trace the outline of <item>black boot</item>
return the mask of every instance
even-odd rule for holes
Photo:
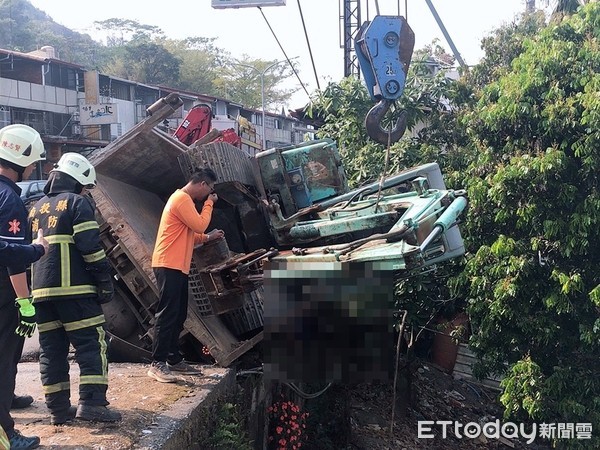
[[[12,401],[11,405],[11,409],[23,409],[28,407],[32,404],[34,400],[32,396],[27,395],[21,396],[14,395]]]
[[[123,418],[119,412],[110,410],[105,406],[80,404],[77,409],[76,418],[81,420],[103,422],[116,422],[121,420]]]
[[[51,413],[50,423],[53,425],[61,425],[71,421],[76,418],[77,409],[75,406],[71,406],[66,410],[59,412]]]

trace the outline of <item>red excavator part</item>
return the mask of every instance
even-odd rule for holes
[[[173,136],[182,143],[188,146],[192,145],[198,140],[206,136],[211,131],[212,111],[208,105],[196,105],[190,110],[182,123],[176,130]],[[239,148],[241,147],[241,139],[232,127],[218,132],[219,136],[214,139],[209,140],[203,143],[214,142],[226,142]]]
[[[214,141],[219,142],[226,142],[236,147],[241,148],[241,139],[232,127],[221,131],[221,136]]]
[[[195,105],[188,113],[181,125],[178,127],[173,135],[179,141],[188,146],[192,144],[197,140],[208,133],[211,129],[212,111],[210,107],[206,105]]]

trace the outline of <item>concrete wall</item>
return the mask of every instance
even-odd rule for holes
[[[66,114],[72,112],[73,107],[77,105],[77,91],[51,86],[45,86],[22,81],[0,78],[0,104],[9,106],[13,108],[20,108],[41,111],[47,111]]]

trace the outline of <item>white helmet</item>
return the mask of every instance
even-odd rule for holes
[[[70,152],[63,154],[58,162],[50,173],[55,172],[61,172],[71,176],[78,182],[85,187],[96,187],[96,174],[95,169],[91,163],[83,156],[77,153]]]
[[[0,129],[0,158],[16,165],[24,168],[40,160],[45,159],[45,151],[43,142],[39,134],[35,129],[23,124],[9,125]]]

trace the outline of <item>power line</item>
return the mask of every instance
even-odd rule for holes
[[[295,68],[291,62],[289,57],[287,55],[275,33],[260,6],[256,7],[259,9],[263,17],[274,37],[279,46],[283,53],[288,63],[292,69],[297,78],[306,94],[310,99],[310,95],[307,90],[304,84],[300,78]]]
[[[300,2],[300,0],[297,0],[297,2],[301,18],[305,36],[307,43],[308,48],[313,69],[317,86],[317,87],[320,91],[320,87],[319,80],[317,74],[316,67],[314,61],[311,47],[307,32],[307,31],[304,19]]]

